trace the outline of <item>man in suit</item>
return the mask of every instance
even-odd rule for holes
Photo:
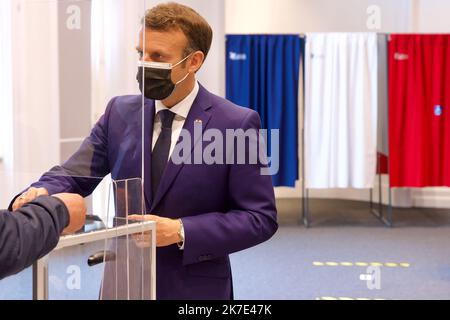
[[[193,156],[195,149],[205,150],[206,146],[194,135],[195,125],[201,125],[203,130],[214,129],[225,137],[227,130],[260,130],[260,119],[257,113],[249,109],[240,107],[209,92],[196,81],[195,74],[201,67],[210,49],[213,33],[208,23],[196,12],[190,8],[176,3],[170,3],[157,6],[147,12],[144,20],[145,26],[140,34],[140,42],[137,48],[141,63],[137,77],[143,96],[121,96],[111,100],[104,114],[80,148],[66,163],[44,175],[33,187],[43,188],[51,194],[66,191],[78,193],[83,196],[89,195],[98,184],[98,180],[80,177],[102,177],[110,173],[115,181],[143,176],[146,209],[148,214],[144,219],[157,221],[157,299],[232,299],[233,295],[229,254],[255,246],[271,238],[278,228],[274,192],[271,177],[260,174],[263,163],[225,164],[192,164],[189,160],[179,164],[172,159],[182,133],[187,133],[187,140]],[[20,207],[24,202],[15,201],[14,206]]]
[[[35,199],[20,208],[17,212],[5,211],[0,211],[0,279],[17,273],[28,267],[37,260],[49,253],[57,244],[61,233],[66,234],[74,233],[82,228],[85,220],[86,210],[83,199],[79,195],[71,194],[58,194],[51,197],[45,195],[45,191],[32,188],[28,192],[29,195],[34,197]]]

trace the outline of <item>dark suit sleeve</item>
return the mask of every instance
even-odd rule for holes
[[[187,217],[182,219],[185,232],[185,244],[183,256],[183,264],[187,265],[219,258],[257,245],[272,237],[278,228],[274,191],[271,176],[261,174],[261,169],[265,166],[259,162],[258,164],[231,165],[229,170],[228,189],[228,201],[230,209],[228,212],[214,212],[196,216]],[[244,131],[251,129],[259,130],[261,127],[259,115],[253,111],[249,111],[241,126]]]
[[[63,202],[58,199],[53,197],[43,196],[24,206],[16,212],[4,211],[0,211],[0,279],[17,273],[30,266],[37,260],[49,253],[57,244],[59,240],[59,236],[69,222],[69,215],[66,207]]]

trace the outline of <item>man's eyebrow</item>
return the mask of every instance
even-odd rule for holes
[[[161,51],[163,50],[157,49],[154,51],[150,53],[153,55],[155,54],[163,57],[168,57],[171,55],[167,52],[168,53]],[[138,53],[142,54],[143,53],[143,49],[139,46],[136,46],[135,48]]]
[[[158,49],[157,49],[152,53],[161,54],[165,54],[165,53]],[[141,52],[144,50],[140,47],[138,46],[134,48],[139,52]]]

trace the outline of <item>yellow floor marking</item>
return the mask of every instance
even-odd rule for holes
[[[378,262],[371,262],[370,265],[372,266],[379,267],[383,266],[383,264]]]
[[[385,263],[385,266],[388,267],[398,267],[398,264],[396,263]]]
[[[378,299],[360,298],[342,297],[319,297],[315,299],[317,300],[336,301],[336,300],[343,301],[383,301],[387,299],[383,299],[377,298]]]
[[[408,268],[411,266],[410,263],[403,262],[403,263],[388,262],[384,263],[378,262],[347,262],[322,262],[316,261],[311,264],[318,267],[324,266],[337,267],[335,266],[354,267],[352,266],[360,267],[366,267],[370,266],[379,267],[384,267],[382,266],[393,268],[397,267]]]
[[[400,266],[404,268],[409,268],[410,266],[410,264],[408,263],[400,263]]]
[[[356,262],[355,264],[356,266],[365,267],[369,265],[368,263],[364,262]]]
[[[340,264],[343,266],[349,267],[355,265],[353,263],[349,262],[341,262]]]

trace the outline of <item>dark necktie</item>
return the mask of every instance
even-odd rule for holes
[[[159,112],[162,125],[161,132],[152,153],[152,170],[151,174],[152,178],[152,187],[153,199],[157,192],[163,174],[168,161],[170,151],[172,130],[172,126],[175,115],[174,113],[168,110],[163,110]]]

